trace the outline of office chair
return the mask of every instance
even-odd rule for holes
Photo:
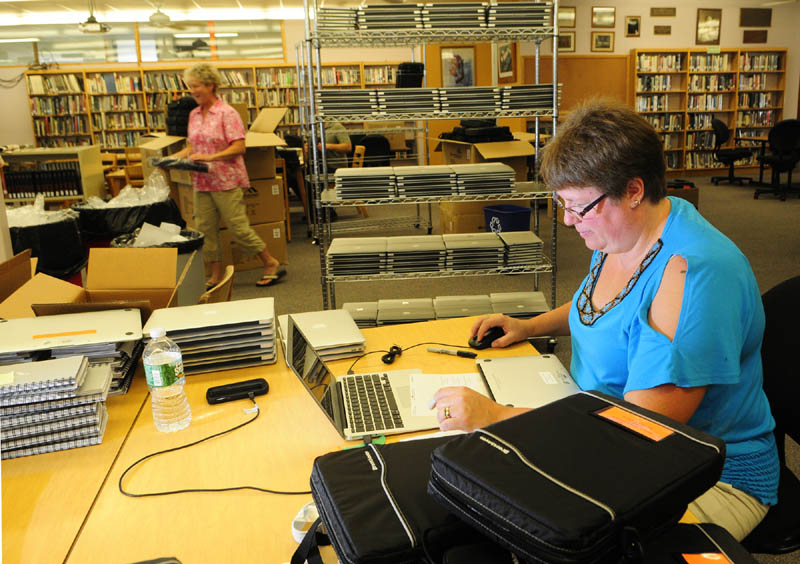
[[[738,177],[734,175],[734,162],[750,157],[753,152],[749,149],[740,147],[728,148],[726,149],[721,147],[731,138],[731,131],[725,123],[715,118],[711,120],[714,134],[714,158],[719,162],[729,167],[728,176],[712,176],[711,180],[712,184],[717,185],[721,182],[737,183],[742,184],[745,180],[751,183],[752,179],[745,177]]]
[[[375,134],[371,135],[365,135],[357,144],[365,146],[364,163],[365,167],[390,166],[390,161],[392,154],[389,141],[382,135]]]
[[[786,435],[800,444],[800,419],[796,415],[796,403],[800,389],[800,379],[797,375],[796,355],[794,349],[797,345],[796,322],[800,315],[800,275],[780,283],[762,296],[766,318],[766,324],[762,347],[762,357],[764,380],[763,387],[768,398],[776,425],[774,432],[781,466],[778,499],[778,504],[770,508],[764,520],[741,542],[749,551],[755,553],[782,554],[800,550],[800,479],[786,466],[785,449]]]
[[[754,198],[758,199],[760,193],[770,192],[778,194],[782,202],[786,200],[787,193],[792,187],[792,171],[800,159],[800,119],[788,119],[779,122],[769,131],[768,140],[770,153],[758,158],[761,163],[770,166],[772,173],[772,182],[769,188],[758,187],[754,193]],[[787,184],[781,189],[780,180],[780,175],[783,171],[787,173]]]
[[[198,304],[202,304],[226,302],[231,300],[233,283],[234,267],[231,265],[227,265],[224,274],[223,278],[219,283],[208,290],[201,295],[198,300]]]
[[[295,135],[286,133],[288,134],[284,134],[284,140],[288,147],[303,148],[303,141],[301,136]]]

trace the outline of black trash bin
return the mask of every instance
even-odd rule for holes
[[[122,207],[91,208],[84,202],[76,203],[71,207],[79,213],[79,226],[84,237],[88,242],[99,241],[108,243],[117,236],[128,234],[141,227],[145,222],[157,225],[163,222],[174,223],[185,229],[186,223],[182,218],[177,204],[169,197],[167,200],[146,205]]]
[[[37,271],[65,280],[71,278],[87,265],[88,255],[84,245],[78,223],[75,218],[66,218],[61,221],[30,226],[18,227],[10,227],[10,237],[14,254],[31,248],[31,257],[38,257]]]

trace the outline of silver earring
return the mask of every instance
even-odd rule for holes
[[[639,204],[640,206],[640,200],[635,200],[631,203],[633,204],[632,208],[638,207]]]

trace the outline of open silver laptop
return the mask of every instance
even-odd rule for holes
[[[290,367],[344,439],[357,440],[366,437],[401,433],[438,428],[437,416],[416,416],[412,413],[411,402],[410,375],[421,371],[409,370],[350,375],[335,377],[290,315],[288,319],[287,336],[287,349],[291,358]]]
[[[477,359],[477,365],[488,389],[490,398],[501,404],[517,407],[536,408],[581,391],[566,369],[555,355],[546,354],[513,357]]]

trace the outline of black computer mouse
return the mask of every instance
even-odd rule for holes
[[[505,335],[504,330],[500,327],[495,326],[488,329],[480,341],[477,340],[477,334],[471,337],[468,342],[469,346],[475,349],[481,350],[490,347],[493,341]]]

